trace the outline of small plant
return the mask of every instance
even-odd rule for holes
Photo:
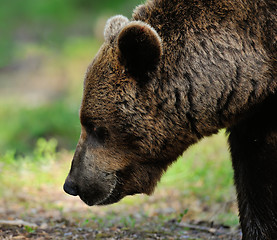
[[[105,221],[103,218],[99,217],[93,217],[91,218],[92,222],[93,222],[99,227],[97,228],[103,229],[101,228],[105,227],[106,222]],[[88,220],[83,223],[86,224],[90,223],[90,220]]]
[[[2,156],[0,156],[0,157],[2,164],[9,164],[11,165],[15,163],[15,156],[16,154],[14,150],[9,150]]]
[[[82,227],[84,227],[89,224],[90,220],[89,219],[85,219],[81,224]]]
[[[188,209],[186,209],[181,213],[180,213],[178,217],[177,222],[180,223],[185,215],[188,213]]]
[[[134,217],[130,216],[126,216],[126,217],[121,218],[120,223],[123,224],[124,227],[129,228],[134,228],[136,223],[136,219]]]
[[[26,225],[27,226],[24,226],[25,231],[27,231],[29,233],[34,233],[35,232],[35,228],[34,228],[30,226]]]
[[[51,139],[47,141],[47,140],[43,138],[39,138],[37,142],[36,147],[34,150],[34,155],[33,160],[37,161],[46,160],[51,160],[55,159],[56,155],[57,140],[55,139]]]

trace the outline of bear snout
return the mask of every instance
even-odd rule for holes
[[[77,185],[72,182],[73,181],[68,181],[66,180],[63,186],[64,191],[68,194],[73,196],[77,196],[78,194],[78,190]]]

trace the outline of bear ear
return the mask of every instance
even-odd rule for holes
[[[105,41],[109,41],[112,42],[119,33],[122,28],[129,23],[129,19],[121,15],[117,15],[115,16],[110,18],[107,22],[104,29],[104,37]]]
[[[155,70],[159,64],[162,53],[162,43],[161,39],[156,31],[152,27],[145,23],[138,21],[133,21],[124,27],[119,34],[118,39],[119,59],[126,68],[129,73],[135,76],[145,76],[147,73]]]

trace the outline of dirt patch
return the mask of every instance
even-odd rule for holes
[[[0,239],[109,239],[196,239],[212,239],[237,240],[241,239],[241,234],[238,227],[230,227],[207,221],[195,221],[191,220],[195,215],[188,213],[186,217],[179,214],[181,208],[176,205],[171,205],[170,195],[177,197],[176,193],[172,192],[168,192],[168,206],[164,208],[163,197],[163,191],[158,191],[153,197],[139,197],[131,203],[127,201],[113,205],[104,207],[88,207],[81,202],[78,198],[74,198],[66,195],[61,191],[54,190],[49,187],[43,187],[39,193],[35,192],[27,194],[28,191],[19,193],[15,193],[14,198],[10,197],[9,200],[2,199],[0,206]],[[182,203],[182,198],[178,200]]]
[[[16,226],[2,223],[0,233],[0,238],[3,239],[215,239],[234,240],[241,239],[241,233],[237,230],[231,229],[228,227],[219,225],[215,226],[211,226],[211,223],[179,223],[174,220],[172,220],[162,223],[158,222],[154,219],[148,218],[147,223],[134,228],[118,226],[106,227],[99,229],[88,227],[81,227],[65,219],[58,221],[52,221],[49,219],[44,219],[48,222],[45,222],[38,227],[32,227],[20,224]]]

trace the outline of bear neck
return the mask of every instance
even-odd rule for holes
[[[171,1],[157,0],[149,1],[144,5],[138,6],[133,15],[133,19],[143,21],[154,27],[162,39],[163,49],[163,56],[157,72],[153,75],[154,93],[157,99],[157,108],[161,109],[161,113],[179,126],[183,126],[183,134],[191,133],[191,142],[217,132],[220,128],[228,128],[248,114],[269,95],[274,94],[277,88],[277,81],[272,76],[272,71],[269,58],[265,48],[261,45],[260,35],[252,35],[248,33],[257,27],[254,22],[252,26],[240,26],[245,18],[252,14],[248,5],[243,1],[238,0],[235,2],[241,6],[236,8],[236,13],[233,12],[233,4],[222,6],[214,6],[214,9],[225,9],[221,16],[214,11],[212,6],[208,9],[204,3],[200,6],[184,1]],[[180,13],[178,9],[183,9],[184,12]],[[223,4],[224,0],[217,3]],[[206,15],[200,14],[205,11]],[[161,16],[160,12],[166,13]]]

